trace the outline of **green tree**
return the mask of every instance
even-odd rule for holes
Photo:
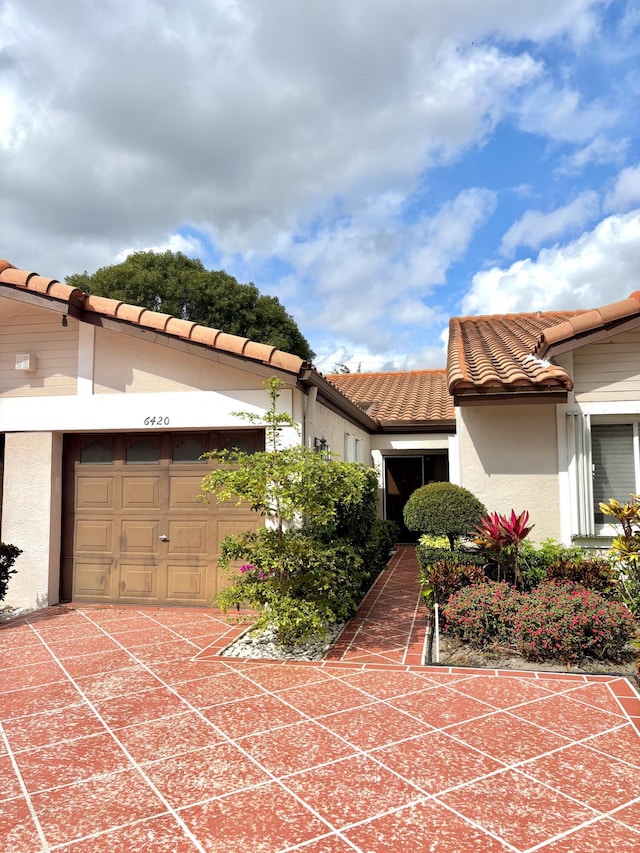
[[[230,561],[240,559],[245,562],[240,575],[235,574],[231,586],[222,591],[216,603],[224,609],[246,603],[264,612],[256,627],[273,626],[282,642],[325,630],[328,623],[343,620],[353,614],[372,566],[365,564],[366,549],[362,543],[368,541],[375,519],[368,507],[375,505],[377,477],[373,469],[352,463],[336,461],[299,444],[288,446],[282,441],[282,430],[297,427],[290,415],[277,411],[278,394],[283,382],[274,378],[265,383],[272,404],[264,415],[236,412],[237,417],[265,426],[266,451],[250,454],[235,450],[213,451],[208,455],[218,463],[200,482],[203,499],[230,502],[246,502],[268,521],[266,526],[240,535],[226,537],[221,546],[221,565],[228,566]]]
[[[315,356],[295,322],[276,297],[262,295],[253,284],[242,284],[223,271],[208,271],[200,260],[189,258],[181,252],[159,252],[136,252],[121,263],[101,268],[91,275],[86,272],[67,276],[66,283],[91,294],[117,299],[133,305],[139,305],[258,342],[268,344],[310,361]]]

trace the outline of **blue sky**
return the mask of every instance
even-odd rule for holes
[[[348,0],[193,0],[183,5],[164,0],[69,0],[63,4],[0,2],[0,254],[16,265],[57,277],[110,264],[139,249],[179,249],[279,297],[309,339],[322,371],[341,363],[364,370],[442,367],[449,315],[592,307],[623,298],[640,287],[640,3],[635,0]]]

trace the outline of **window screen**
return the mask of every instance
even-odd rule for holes
[[[599,502],[608,502],[612,498],[625,504],[636,491],[633,438],[633,428],[632,424],[604,425],[593,424],[591,430],[593,481],[594,518],[597,525],[607,524],[610,520],[599,511]]]

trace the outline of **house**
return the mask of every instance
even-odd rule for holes
[[[331,449],[349,461],[372,463],[379,469],[380,515],[401,520],[406,497],[422,483],[448,478],[472,490],[490,509],[529,509],[537,537],[589,543],[610,532],[597,512],[598,501],[635,492],[639,466],[638,421],[640,410],[640,294],[597,310],[452,319],[447,370],[323,376],[309,363],[274,348],[150,310],[99,297],[0,261],[0,431],[3,463],[2,540],[23,548],[6,602],[14,606],[42,606],[64,600],[112,603],[206,605],[224,581],[215,567],[220,539],[260,521],[244,507],[196,501],[200,481],[212,463],[199,459],[205,450],[235,446],[254,450],[264,446],[264,433],[235,415],[239,410],[262,413],[270,405],[262,382],[275,375],[285,383],[278,403],[300,426],[286,434],[286,441]]]

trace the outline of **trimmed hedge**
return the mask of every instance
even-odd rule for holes
[[[418,489],[411,495],[404,508],[404,519],[406,527],[410,530],[428,534],[447,536],[452,550],[456,540],[471,533],[486,513],[486,508],[470,491],[449,482],[436,482],[424,486]]]

